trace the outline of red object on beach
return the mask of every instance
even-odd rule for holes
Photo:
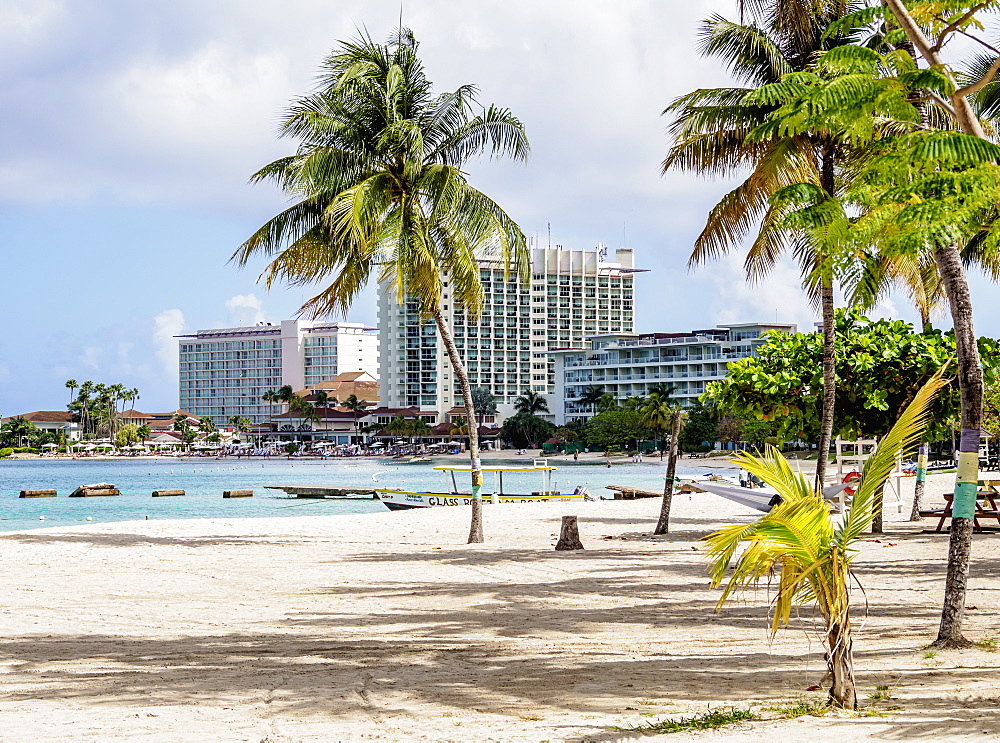
[[[861,477],[860,473],[856,471],[853,471],[846,474],[842,481],[843,483],[854,482],[859,481]],[[856,488],[848,487],[844,489],[848,495],[853,496],[856,492]]]

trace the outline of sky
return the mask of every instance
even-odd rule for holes
[[[0,416],[65,406],[67,379],[123,384],[140,389],[139,409],[161,412],[177,408],[177,334],[203,329],[288,319],[307,295],[305,291],[257,284],[262,262],[240,270],[228,261],[243,240],[288,203],[272,184],[248,185],[249,175],[296,146],[276,135],[281,114],[292,98],[312,90],[321,60],[339,43],[366,29],[375,39],[386,39],[401,19],[415,33],[430,78],[442,92],[470,82],[480,86],[480,102],[507,107],[524,122],[533,152],[527,165],[484,159],[467,165],[471,182],[499,202],[532,238],[570,248],[633,247],[641,273],[636,282],[636,330],[674,332],[734,322],[793,322],[810,331],[818,318],[801,293],[795,267],[780,264],[766,282],[747,286],[739,254],[689,271],[686,260],[708,210],[732,185],[659,170],[669,142],[662,110],[678,94],[728,83],[726,72],[697,54],[698,23],[715,12],[735,19],[735,1],[482,0],[460,4],[450,0],[146,0],[0,0],[0,271],[5,327],[0,337]],[[991,284],[971,278],[978,333],[1000,336],[1000,300]],[[376,324],[374,289],[360,296],[346,320]],[[890,297],[872,314],[915,319],[904,298]]]

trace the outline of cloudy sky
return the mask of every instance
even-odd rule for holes
[[[339,41],[366,27],[374,38],[385,38],[398,22],[401,2],[376,0],[0,0],[0,222],[5,330],[0,336],[0,415],[62,407],[68,398],[65,379],[119,382],[141,390],[140,409],[163,410],[177,407],[175,334],[197,329],[289,318],[304,298],[301,290],[265,290],[255,282],[260,265],[240,271],[227,262],[239,244],[286,203],[271,185],[248,186],[247,177],[265,163],[292,151],[293,143],[275,138],[278,116],[291,98],[310,89],[320,61]],[[525,122],[534,153],[527,166],[485,161],[471,164],[472,182],[501,202],[528,233],[567,247],[629,246],[647,272],[637,282],[636,318],[639,331],[677,331],[730,322],[780,319],[810,327],[816,318],[799,293],[796,271],[781,267],[767,283],[746,287],[738,257],[689,272],[685,260],[706,212],[728,185],[658,171],[667,143],[661,111],[673,97],[696,88],[725,83],[725,74],[695,53],[699,20],[715,12],[732,17],[735,1],[567,0],[405,0],[402,20],[416,33],[431,80],[442,90],[470,82],[480,85],[482,102],[507,106]],[[993,290],[976,280],[977,330],[1000,336]],[[352,321],[376,323],[374,294],[368,291],[349,314]],[[904,301],[895,298],[880,311],[912,320]]]

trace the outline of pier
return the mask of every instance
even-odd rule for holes
[[[264,486],[268,489],[280,490],[288,494],[301,498],[323,499],[328,498],[341,498],[360,495],[375,498],[375,484],[370,485],[334,487],[304,485],[274,485]],[[389,488],[379,488],[385,490]]]
[[[609,485],[604,488],[615,491],[614,500],[662,497],[663,493],[659,492],[626,486],[613,485]]]

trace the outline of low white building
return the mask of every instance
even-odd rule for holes
[[[796,333],[796,325],[773,323],[746,323],[681,333],[615,333],[588,337],[586,350],[568,349],[549,351],[555,362],[555,391],[550,406],[557,426],[575,419],[587,419],[596,414],[593,406],[579,402],[585,391],[591,385],[601,388],[620,402],[630,397],[647,395],[650,388],[658,385],[672,387],[672,397],[686,405],[692,405],[704,391],[708,382],[725,378],[729,361],[753,355],[764,340],[760,337],[769,330]]]
[[[37,428],[43,431],[58,435],[65,434],[67,441],[80,440],[80,425],[72,420],[73,416],[71,412],[65,411],[36,411],[8,417],[0,419],[0,424],[6,424],[17,418],[22,418],[31,423]]]

